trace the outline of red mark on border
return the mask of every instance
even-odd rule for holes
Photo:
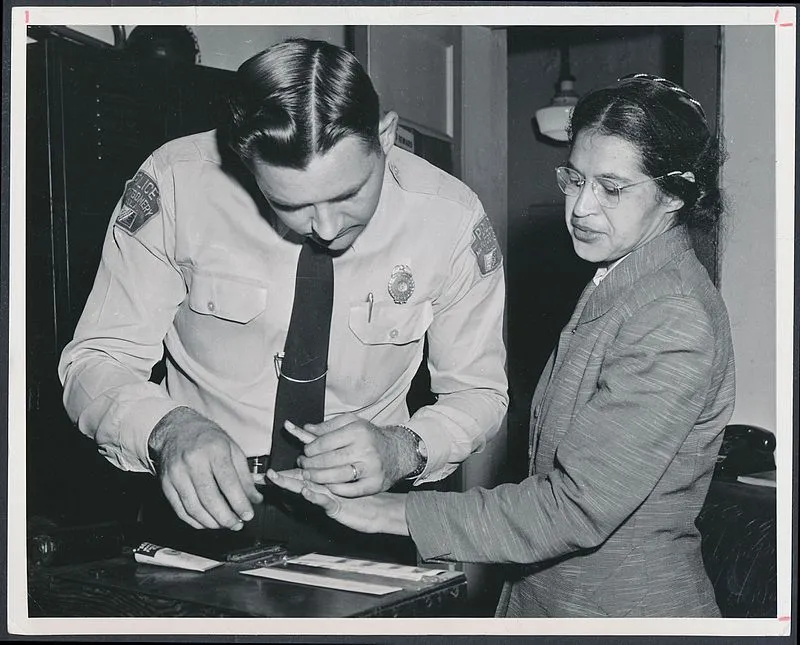
[[[28,24],[30,20],[29,10],[25,10],[25,23]]]
[[[791,616],[780,616],[782,617],[778,617],[778,621],[781,622],[786,622],[791,620]]]
[[[793,26],[794,23],[790,22],[783,23],[779,23],[779,14],[780,10],[776,8],[774,15],[774,24],[778,26],[785,27]]]

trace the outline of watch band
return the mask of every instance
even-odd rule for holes
[[[415,468],[409,473],[405,477],[406,480],[416,479],[426,468],[428,459],[426,455],[422,452],[421,447],[422,439],[418,434],[406,426],[400,425],[399,427],[412,437],[414,444],[416,463]]]

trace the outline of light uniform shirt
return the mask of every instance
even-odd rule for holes
[[[97,277],[71,343],[64,349],[59,366],[66,409],[83,433],[95,439],[103,456],[122,470],[155,472],[147,451],[149,433],[166,412],[185,404],[217,422],[250,457],[270,452],[277,375],[274,356],[283,350],[291,313],[300,246],[281,237],[268,222],[268,207],[222,168],[213,131],[172,141],[152,154],[128,184],[109,224]],[[350,250],[334,260],[335,285],[325,409],[326,420],[348,411],[379,425],[404,424],[422,437],[428,452],[428,465],[416,483],[444,478],[497,432],[508,405],[502,325],[505,292],[502,260],[492,228],[476,195],[464,184],[417,157],[395,147],[388,155],[381,198],[373,218]],[[427,332],[432,390],[438,402],[421,409],[409,420],[405,398],[421,360]],[[396,303],[387,287],[395,269],[402,266],[413,280],[413,292],[406,303]],[[166,349],[167,375],[161,384],[150,383],[147,377]]]

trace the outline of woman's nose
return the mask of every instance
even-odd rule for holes
[[[590,181],[585,181],[581,189],[576,198],[572,211],[575,216],[582,217],[591,214],[597,207],[597,200]]]

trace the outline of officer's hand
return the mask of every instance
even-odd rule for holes
[[[352,499],[333,494],[331,487],[317,484],[299,477],[296,470],[276,472],[269,468],[266,475],[273,483],[280,487],[303,496],[306,500],[323,508],[327,515],[341,524],[365,533],[390,533],[398,535],[408,535],[409,531],[405,516],[405,505],[406,495],[385,493],[356,499]]]
[[[182,407],[170,412],[162,418],[151,433],[148,444],[154,458],[164,494],[178,516],[194,528],[225,528],[239,531],[254,515],[252,505],[262,502],[262,496],[256,489],[247,467],[247,460],[241,450],[217,424],[191,409]]]
[[[319,424],[307,424],[301,429],[287,421],[284,428],[305,443],[304,454],[297,462],[308,481],[326,485],[332,493],[345,497],[356,497],[370,495],[387,490],[414,468],[415,461],[414,448],[405,433],[391,427],[385,428],[377,426],[349,412]]]

